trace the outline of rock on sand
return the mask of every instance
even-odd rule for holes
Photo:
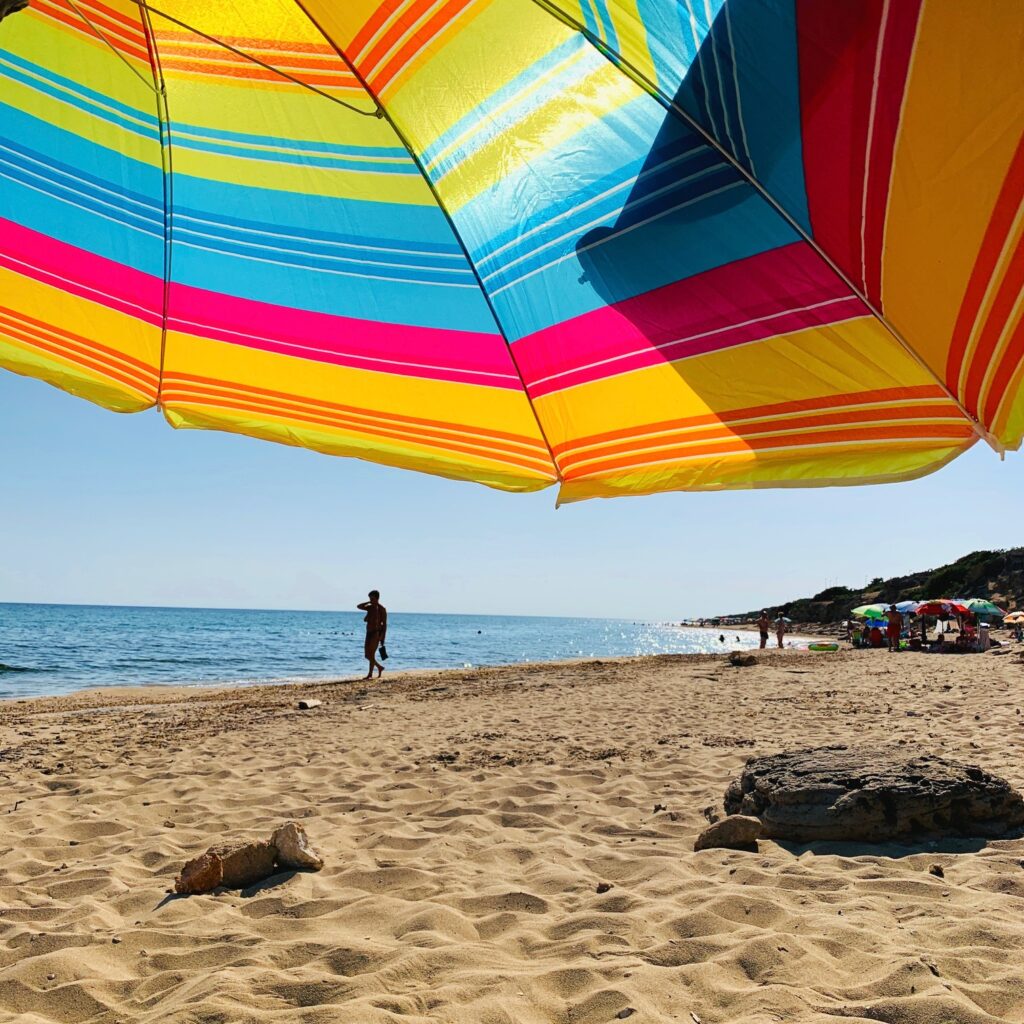
[[[764,825],[762,837],[803,842],[819,840],[883,842],[931,836],[998,836],[1024,824],[1024,798],[1004,780],[975,766],[930,754],[916,754],[897,748],[834,745],[750,759],[739,777],[727,787],[724,803],[727,813],[758,816]]]

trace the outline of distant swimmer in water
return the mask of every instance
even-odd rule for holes
[[[719,638],[719,642],[721,643],[725,643],[725,638],[723,634],[720,634]]]
[[[364,644],[364,655],[369,664],[366,679],[372,679],[374,667],[378,670],[378,678],[383,674],[384,666],[376,660],[378,649],[383,647],[385,643],[387,627],[387,614],[386,609],[379,601],[380,594],[376,589],[368,593],[369,601],[358,604],[357,609],[365,612],[366,634]]]

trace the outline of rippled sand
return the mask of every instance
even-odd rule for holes
[[[692,842],[746,756],[802,745],[869,739],[902,739],[970,759],[1024,789],[1024,663],[1016,655],[963,657],[855,652],[834,655],[770,654],[755,668],[733,669],[718,658],[677,658],[442,673],[301,688],[106,691],[0,706],[0,1021],[252,1023],[256,1022],[534,1024],[634,1021],[715,1024],[865,1020],[905,1024],[1024,1022],[1024,839],[903,848],[820,847],[791,850],[766,841],[758,854],[692,850]],[[328,864],[319,874],[280,875],[252,890],[186,898],[167,894],[182,863],[216,841],[265,836],[287,817],[302,820]],[[297,711],[298,696],[319,697],[321,708]]]

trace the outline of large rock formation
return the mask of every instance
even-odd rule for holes
[[[854,747],[836,745],[749,759],[740,777],[729,784],[724,801],[726,813],[757,816],[763,823],[762,837],[794,841],[839,840],[878,842],[940,836],[996,836],[1024,825],[1024,798],[1005,781],[977,767],[935,755],[909,752],[900,748]]]

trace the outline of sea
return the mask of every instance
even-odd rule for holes
[[[91,687],[175,684],[238,685],[353,678],[365,673],[362,612],[346,612],[0,603],[0,699],[63,694]],[[389,609],[386,670],[434,669],[655,654],[724,652],[755,647],[759,639],[753,634],[617,619],[408,613]]]

